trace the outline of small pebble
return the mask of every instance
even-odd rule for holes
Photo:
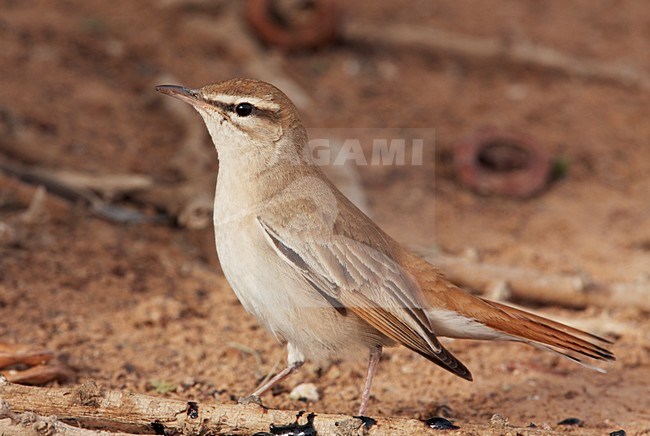
[[[508,419],[500,415],[496,414],[494,414],[490,419],[490,426],[497,428],[505,428],[507,427],[509,423]]]
[[[621,430],[623,429],[616,431],[610,433],[609,436],[626,436],[626,434],[625,430]]]
[[[573,426],[577,426],[582,427],[584,424],[584,422],[578,418],[567,418],[557,423],[559,424],[557,425]]]
[[[199,408],[198,403],[197,403],[193,401],[189,401],[187,404],[188,408],[187,409],[187,416],[192,419],[197,419],[199,416]]]
[[[450,421],[444,418],[440,417],[434,417],[428,419],[424,421],[426,425],[432,429],[439,430],[455,430],[460,428],[455,425]]]
[[[291,392],[289,396],[292,400],[306,401],[317,402],[320,398],[317,388],[313,383],[303,383],[295,387]]]

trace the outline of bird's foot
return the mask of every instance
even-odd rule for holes
[[[252,404],[256,404],[260,406],[263,406],[261,399],[259,396],[253,394],[245,397],[240,397],[238,401],[238,404],[245,405]]]

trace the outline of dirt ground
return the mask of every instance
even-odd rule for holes
[[[375,221],[398,240],[457,254],[475,250],[485,262],[537,269],[549,273],[582,273],[601,283],[634,283],[650,287],[650,90],[608,81],[582,79],[549,70],[414,51],[364,47],[341,43],[322,51],[274,56],[284,72],[314,100],[301,114],[307,127],[399,127],[436,128],[436,153],[420,167],[359,167]],[[48,220],[26,227],[18,243],[0,247],[0,341],[44,345],[74,371],[73,384],[92,379],[109,388],[204,402],[232,402],[251,391],[268,372],[284,363],[285,351],[242,308],[220,272],[211,229],[189,230],[167,225],[108,223],[89,214],[84,207],[73,207],[66,213],[51,213]],[[169,166],[184,126],[167,111],[153,88],[164,76],[194,87],[246,73],[247,58],[238,48],[251,34],[232,34],[229,40],[209,36],[196,20],[220,20],[227,2],[46,0],[0,1],[0,112],[2,116],[1,156],[11,140],[38,145],[42,161],[52,168],[83,170],[100,174],[135,173],[150,175],[165,183],[178,178]],[[424,359],[404,349],[388,349],[381,361],[368,414],[425,418],[444,413],[462,426],[463,422],[486,423],[496,413],[521,426],[532,423],[575,434],[604,434],[624,428],[629,434],[650,434],[650,319],[640,308],[622,306],[574,311],[557,307],[537,307],[543,314],[591,323],[594,332],[615,339],[616,360],[603,375],[530,347],[515,344],[445,341],[449,348],[472,370],[475,380],[472,384],[439,370]],[[531,41],[579,58],[636,67],[650,73],[650,9],[645,1],[385,1],[363,0],[344,4],[345,21],[427,25],[469,36]],[[487,124],[526,133],[568,163],[566,175],[540,195],[527,201],[479,196],[458,185],[449,158],[455,140]],[[317,412],[356,413],[366,362],[342,361],[319,367],[310,364],[262,400],[271,408],[307,408]],[[10,222],[26,208],[7,186],[0,186],[0,222]],[[311,404],[290,400],[288,393],[300,382],[314,382],[321,399]],[[557,422],[574,416],[585,422],[582,427],[557,426]],[[216,174],[216,154],[205,166]],[[9,120],[21,120],[17,131],[11,129]]]

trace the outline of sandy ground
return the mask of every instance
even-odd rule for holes
[[[484,261],[557,273],[583,273],[602,283],[650,283],[650,124],[647,120],[650,92],[618,84],[572,78],[556,72],[442,56],[338,44],[329,50],[276,57],[280,65],[316,102],[302,114],[306,125],[314,127],[408,127],[436,129],[436,149],[421,167],[361,167],[359,171],[375,220],[398,240],[455,253],[476,251]],[[285,362],[284,350],[242,309],[220,272],[211,229],[187,230],[164,225],[119,225],[94,218],[81,206],[25,228],[19,244],[0,247],[0,335],[1,341],[47,345],[75,372],[74,383],[92,379],[109,388],[208,402],[231,402],[250,392],[267,373]],[[38,144],[48,166],[104,173],[143,173],[168,182],[178,176],[168,166],[184,127],[166,111],[152,88],[165,74],[190,87],[244,74],[246,58],[238,51],[238,34],[225,41],[196,30],[196,20],[218,20],[226,7],[219,1],[210,6],[157,1],[46,1],[0,2],[0,111],[3,115],[0,155],[10,140]],[[443,413],[458,422],[486,423],[495,412],[522,426],[533,423],[576,434],[604,434],[624,428],[631,435],[650,433],[650,320],[638,307],[592,308],[582,311],[543,306],[542,313],[591,324],[596,332],[616,339],[616,360],[603,375],[523,345],[452,341],[445,343],[475,374],[473,384],[456,378],[404,349],[390,349],[383,355],[368,414],[426,418]],[[360,2],[344,6],[347,21],[421,24],[475,36],[533,41],[575,56],[611,63],[631,63],[650,72],[650,10],[644,1],[516,2]],[[453,141],[485,124],[514,129],[542,142],[552,155],[568,161],[568,174],[539,196],[527,201],[478,196],[457,184],[450,161]],[[339,361],[320,367],[310,364],[263,401],[273,408],[306,408],[318,412],[356,413],[366,362]],[[0,186],[0,221],[10,222],[25,208],[7,187]],[[291,400],[287,393],[300,382],[314,382],[321,398],[311,405]],[[581,428],[556,425],[570,416],[585,421]],[[19,132],[9,129],[9,119],[21,120]],[[217,170],[216,156],[206,167]]]

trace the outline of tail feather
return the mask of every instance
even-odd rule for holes
[[[537,348],[557,354],[564,358],[565,358],[595,371],[602,373],[607,373],[604,369],[595,365],[590,364],[579,358],[568,353],[554,348],[550,346],[533,342],[529,342],[529,344]]]
[[[606,344],[613,344],[612,341],[594,334],[577,329],[562,323],[551,320],[517,308],[492,301],[481,299],[485,302],[493,306],[501,309],[505,308],[507,312],[510,312],[514,314],[519,314],[532,320],[536,320],[569,334],[586,337]]]
[[[426,313],[436,335],[455,338],[495,340],[508,340],[524,342],[540,348],[555,352],[587,367],[601,371],[601,369],[584,362],[577,354],[599,361],[615,360],[613,353],[606,347],[610,341],[593,334],[502,304],[475,297],[449,282],[444,277],[437,269],[427,262],[411,253],[401,250],[399,254],[400,265],[408,265],[407,270],[417,281],[427,305]]]
[[[490,316],[484,320],[478,319],[479,322],[483,322],[486,326],[511,336],[515,339],[525,341],[542,348],[549,349],[583,365],[595,368],[576,357],[565,352],[574,352],[600,361],[615,360],[613,353],[608,349],[593,342],[596,341],[611,344],[608,340],[572,327],[508,306],[495,302],[482,300],[488,305],[499,312],[500,317]]]

